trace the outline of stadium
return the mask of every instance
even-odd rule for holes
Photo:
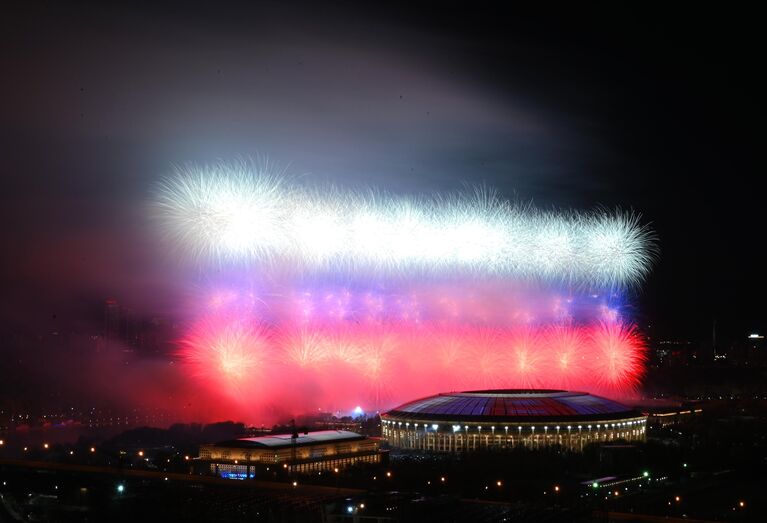
[[[517,390],[488,390],[442,393],[406,403],[382,415],[382,435],[392,448],[396,448],[442,452],[458,452],[522,447],[532,449],[559,446],[580,452],[589,443],[616,441],[644,441],[647,418],[638,411],[614,401],[586,393],[555,390],[521,389]]]

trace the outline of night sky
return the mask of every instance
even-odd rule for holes
[[[501,11],[491,3],[391,5],[374,9],[356,3],[227,5],[106,8],[100,5],[24,2],[4,8],[0,23],[0,131],[2,239],[0,317],[3,330],[102,327],[102,300],[112,296],[144,314],[174,314],[187,277],[159,245],[146,209],[155,183],[179,163],[266,157],[292,175],[360,187],[373,185],[402,194],[457,190],[466,182],[491,184],[507,197],[545,207],[636,209],[660,236],[661,257],[646,285],[635,292],[636,320],[658,335],[698,340],[708,337],[715,318],[721,335],[739,337],[767,326],[767,284],[763,275],[763,121],[763,32],[756,13],[660,7],[603,5],[584,10]]]

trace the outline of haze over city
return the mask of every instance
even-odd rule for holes
[[[741,498],[677,505],[681,485],[703,501],[720,471],[731,470],[745,491],[760,486],[748,463],[763,464],[767,311],[761,249],[763,214],[757,182],[764,165],[758,141],[762,112],[757,16],[729,9],[596,5],[538,10],[494,4],[231,3],[225,6],[180,4],[108,6],[84,1],[61,5],[34,2],[13,4],[0,22],[3,180],[0,280],[0,476],[23,483],[0,508],[0,519],[57,521],[75,505],[94,517],[139,516],[130,501],[58,498],[38,511],[22,494],[49,496],[36,467],[73,466],[60,476],[75,492],[97,465],[121,471],[180,473],[183,486],[232,477],[270,482],[277,489],[311,483],[317,492],[286,504],[266,493],[257,519],[288,521],[359,514],[373,492],[404,521],[419,514],[411,499],[451,499],[460,521],[468,498],[514,505],[520,520],[536,520],[544,506],[556,520],[587,520],[611,513],[717,520],[758,519],[762,513]],[[641,486],[649,466],[656,491],[597,506],[574,486],[604,477]],[[256,438],[250,445],[285,445],[284,478],[228,455],[244,438]],[[754,452],[735,450],[692,471],[690,458],[741,445],[719,435],[724,422],[754,436]],[[499,476],[492,455],[530,472],[530,481]],[[448,469],[496,489],[452,484],[433,490]],[[554,484],[568,492],[567,502],[547,502]],[[347,475],[330,485],[320,475],[340,469]],[[348,431],[334,444],[318,431]],[[370,482],[395,476],[387,489]]]

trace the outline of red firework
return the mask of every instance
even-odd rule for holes
[[[639,384],[640,379],[644,372],[646,356],[646,348],[638,333],[635,325],[629,325],[614,321],[607,321],[592,328],[592,363],[589,370],[594,373],[590,377],[596,380],[598,384],[607,390],[622,393],[634,391]]]
[[[258,382],[264,372],[264,368],[270,349],[271,337],[267,329],[256,323],[238,320],[232,320],[213,317],[201,321],[192,327],[189,334],[182,342],[181,357],[191,368],[194,375],[217,386],[222,387],[225,391],[236,394],[244,388]]]
[[[422,325],[404,321],[396,324],[357,324],[350,326],[329,328],[316,324],[306,324],[293,330],[266,327],[254,318],[233,320],[224,314],[197,323],[184,341],[182,355],[193,373],[216,389],[239,399],[246,397],[256,411],[260,405],[281,405],[288,401],[286,394],[294,394],[287,408],[296,415],[320,408],[330,410],[344,407],[346,402],[363,403],[369,408],[384,409],[395,403],[433,392],[485,388],[559,388],[626,396],[635,391],[644,370],[645,347],[634,326],[616,320],[578,326],[568,323],[536,327],[522,326],[503,329],[483,326]]]

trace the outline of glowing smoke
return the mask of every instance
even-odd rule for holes
[[[318,327],[309,334],[303,329],[280,333],[244,331],[225,322],[223,327],[191,331],[181,352],[193,372],[213,384],[218,392],[252,407],[254,416],[266,403],[285,397],[298,380],[312,387],[312,396],[304,399],[303,411],[342,406],[343,402],[362,402],[369,407],[380,408],[437,391],[486,388],[571,388],[612,395],[625,395],[634,390],[644,370],[645,349],[632,325],[618,322],[599,322],[588,325],[499,329],[402,324],[383,327],[368,326]]]

